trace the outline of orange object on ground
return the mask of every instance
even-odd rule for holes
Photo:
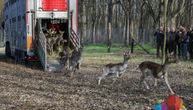
[[[173,96],[168,96],[166,100],[167,106],[168,106],[168,110],[180,110],[180,108],[183,104],[183,102],[178,96],[172,95]]]

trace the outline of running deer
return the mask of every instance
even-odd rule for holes
[[[167,57],[166,55],[166,59],[164,63],[165,64],[160,64],[153,62],[149,61],[145,61],[141,63],[138,67],[142,73],[140,80],[140,87],[142,83],[143,82],[148,90],[149,89],[150,89],[146,81],[144,80],[149,76],[153,76],[153,77],[155,81],[154,85],[156,88],[157,84],[157,80],[160,78],[164,78],[164,80],[169,89],[172,94],[174,94],[173,90],[172,90],[168,81],[168,66],[172,63],[176,63],[177,61],[176,56],[175,58],[172,52],[171,55],[170,53]]]
[[[72,54],[71,52],[68,51],[70,50],[64,49],[64,51],[59,53],[60,59],[59,57],[59,62],[61,66],[61,70],[64,71],[62,70],[67,70],[68,72],[66,73],[69,73],[70,77],[72,77],[76,71],[80,69],[81,64],[81,60],[83,49],[81,46],[78,50],[73,50]]]
[[[98,85],[100,85],[102,79],[103,79],[108,76],[111,76],[112,75],[117,77],[118,78],[125,72],[128,65],[128,61],[130,58],[130,50],[129,52],[125,52],[123,56],[124,57],[124,61],[122,63],[110,64],[105,65],[105,67],[103,69],[103,74],[99,77],[98,81]]]
[[[70,76],[72,77],[76,71],[80,69],[81,64],[81,60],[83,48],[82,47],[77,50],[75,49],[72,53],[71,57],[69,59],[69,64]]]

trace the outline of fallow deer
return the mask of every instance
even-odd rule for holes
[[[124,61],[122,63],[118,63],[112,64],[111,63],[106,65],[105,66],[103,69],[103,74],[99,77],[98,81],[98,85],[100,85],[102,79],[103,79],[108,76],[112,75],[117,77],[118,78],[125,72],[128,65],[128,61],[130,58],[130,50],[129,52],[125,52],[123,56],[124,57]]]
[[[144,80],[149,76],[153,76],[153,77],[155,80],[154,86],[156,87],[157,85],[157,80],[160,78],[164,78],[165,81],[171,93],[174,94],[174,93],[170,86],[168,79],[168,66],[172,63],[176,63],[177,61],[176,56],[175,58],[173,54],[174,53],[170,54],[167,56],[166,57],[164,64],[160,64],[153,62],[149,61],[145,61],[141,63],[138,67],[142,73],[141,77],[140,78],[140,87],[142,83],[143,82],[148,90],[149,89],[150,89],[146,81]]]
[[[46,45],[47,49],[49,52],[49,54],[52,54],[53,52],[53,48],[54,42],[55,44],[57,39],[56,34],[56,30],[54,29],[46,29],[44,33],[47,41]]]
[[[73,76],[73,75],[76,71],[80,69],[81,62],[82,52],[83,51],[82,47],[77,50],[76,49],[73,51],[71,56],[69,60],[69,65],[70,75]]]
[[[50,46],[50,54],[53,54],[54,52],[54,45],[57,41],[58,38],[55,36],[51,37],[48,41],[48,45]]]
[[[56,38],[56,43],[54,45],[54,51],[58,52],[63,50],[63,48],[61,50],[61,46],[62,48],[65,42],[68,42],[63,38],[64,34],[64,31],[58,31],[60,32],[56,34],[57,40]]]

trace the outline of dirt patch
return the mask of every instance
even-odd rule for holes
[[[140,72],[135,69],[137,65],[141,61],[141,57],[137,56],[129,62],[129,66],[126,73],[120,78],[112,85],[113,78],[109,77],[102,81],[100,86],[97,85],[97,77],[101,75],[102,65],[110,61],[102,62],[93,62],[102,58],[99,57],[93,59],[83,58],[83,62],[81,70],[76,74],[75,74],[73,78],[67,77],[62,73],[52,73],[44,72],[40,70],[27,67],[24,65],[9,63],[5,62],[7,61],[1,54],[0,59],[0,92],[1,90],[0,99],[0,109],[46,109],[76,110],[77,109],[82,110],[86,109],[93,110],[111,109],[116,110],[151,110],[157,99],[165,99],[170,93],[168,89],[163,81],[158,81],[158,87],[154,87],[150,86],[152,89],[147,91],[144,86],[144,88],[139,88],[139,82]],[[184,101],[189,110],[193,108],[193,77],[192,70],[193,64],[186,62],[182,62],[180,63],[171,65],[169,71],[169,81],[173,89]],[[143,60],[149,59],[153,56],[148,56],[143,58]],[[154,85],[151,79],[147,82],[151,85]],[[121,61],[121,57],[114,61]]]

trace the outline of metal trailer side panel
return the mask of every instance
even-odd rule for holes
[[[26,43],[25,40],[26,25],[25,22],[26,21],[25,17],[26,13],[25,15],[26,10],[25,5],[26,0],[8,0],[5,2],[5,6],[6,8],[4,10],[5,20],[4,18],[5,24],[5,30],[6,36],[5,34],[6,39],[7,40],[5,41],[10,43],[11,53],[12,56],[15,56],[15,52],[16,50],[21,51],[24,53],[25,52],[25,48],[24,48]]]
[[[10,41],[12,42],[10,42],[11,48],[11,52],[14,57],[15,54],[16,44],[17,38],[16,40],[17,36],[15,33],[17,32],[17,9],[16,11],[17,7],[17,4],[15,3],[11,4],[13,3],[10,3],[10,20],[11,26],[10,24],[11,28],[10,26],[11,32],[11,37],[10,35],[11,39]]]
[[[26,20],[25,18],[26,12],[26,10],[25,5],[26,7],[25,1],[27,0],[17,0],[17,33],[15,33],[17,36],[17,42],[16,46],[17,44],[16,49],[19,49],[17,50],[21,51],[25,52],[26,50],[25,46],[26,44],[26,39],[25,41],[26,37],[25,39],[26,33],[26,22],[25,24]]]
[[[10,40],[9,35],[10,37],[10,28],[9,21],[10,17],[9,12],[9,6],[8,8],[9,4],[8,0],[5,0],[4,7],[4,13],[3,11],[4,16],[5,28],[4,26],[5,30],[5,40],[8,41]]]
[[[6,38],[6,42],[9,42],[10,50],[12,56],[14,56],[15,52],[16,44],[16,37],[17,37],[15,33],[17,32],[17,14],[16,7],[17,9],[16,1],[6,1],[5,5],[6,7],[4,11],[5,11],[6,18],[7,16],[5,23],[6,21],[5,25],[6,37],[9,37],[7,38]]]

